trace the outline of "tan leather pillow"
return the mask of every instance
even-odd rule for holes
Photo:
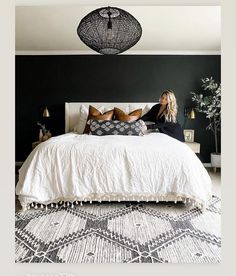
[[[92,119],[97,120],[112,120],[113,114],[114,114],[114,110],[110,110],[103,113],[103,114],[98,110],[94,107],[90,105],[89,108],[89,112],[87,120],[88,123],[88,120]],[[90,127],[87,122],[83,133],[86,134],[88,134],[90,130]]]
[[[114,110],[114,114],[115,120],[118,120],[124,122],[129,122],[137,120],[141,117],[142,111],[142,109],[138,109],[133,111],[128,114],[127,114],[120,109],[115,107]]]

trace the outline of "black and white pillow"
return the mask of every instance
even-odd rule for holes
[[[147,128],[144,122],[145,121],[140,120],[128,122],[124,122],[116,120],[90,120],[90,133],[88,134],[100,136],[107,135],[127,135],[142,136]]]

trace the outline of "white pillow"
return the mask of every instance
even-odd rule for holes
[[[127,105],[121,108],[119,106],[119,110],[120,109],[126,113],[129,113],[129,105]],[[104,111],[102,112],[108,112],[106,111],[112,110],[116,107],[115,103],[113,107],[104,107]]]
[[[89,111],[89,107],[86,107],[86,106],[82,104],[80,107],[78,122],[77,126],[75,127],[74,131],[80,134],[82,134],[85,128],[88,116]],[[102,106],[98,108],[97,109],[102,113],[104,113],[104,107]]]
[[[134,107],[133,105],[129,105],[129,113],[140,108],[142,108],[142,112],[141,116],[145,115],[151,108],[151,106],[147,104],[146,104],[144,108],[140,107]]]
[[[148,112],[151,108],[151,106],[147,104],[146,104],[142,111],[142,115],[141,116],[145,115],[147,112],[148,114]]]

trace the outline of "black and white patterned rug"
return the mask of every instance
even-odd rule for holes
[[[86,204],[73,208],[61,206],[57,209],[53,208],[46,210],[29,210],[24,213],[16,213],[15,222],[15,262],[21,263],[137,263],[219,263],[221,258],[221,251],[220,198],[213,196],[209,208],[203,213],[197,208],[191,210],[182,203],[111,203]]]

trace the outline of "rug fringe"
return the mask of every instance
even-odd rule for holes
[[[79,198],[71,200],[66,200],[60,199],[53,202],[49,202],[45,203],[43,202],[39,202],[21,203],[22,207],[22,211],[25,211],[31,208],[38,209],[38,208],[48,210],[48,207],[51,206],[51,208],[57,208],[60,206],[73,208],[77,205],[83,206],[83,203],[89,201],[91,205],[94,202],[100,202],[98,203],[107,202],[115,202],[113,201],[120,202],[130,202],[134,201],[139,202],[157,202],[155,203],[164,202],[174,202],[175,204],[178,202],[182,202],[189,205],[193,208],[196,207],[203,211],[207,208],[207,204],[201,200],[187,196],[181,195],[160,195],[156,196],[142,195],[130,196],[124,195],[120,196],[114,195],[105,195],[98,197],[94,197]]]

